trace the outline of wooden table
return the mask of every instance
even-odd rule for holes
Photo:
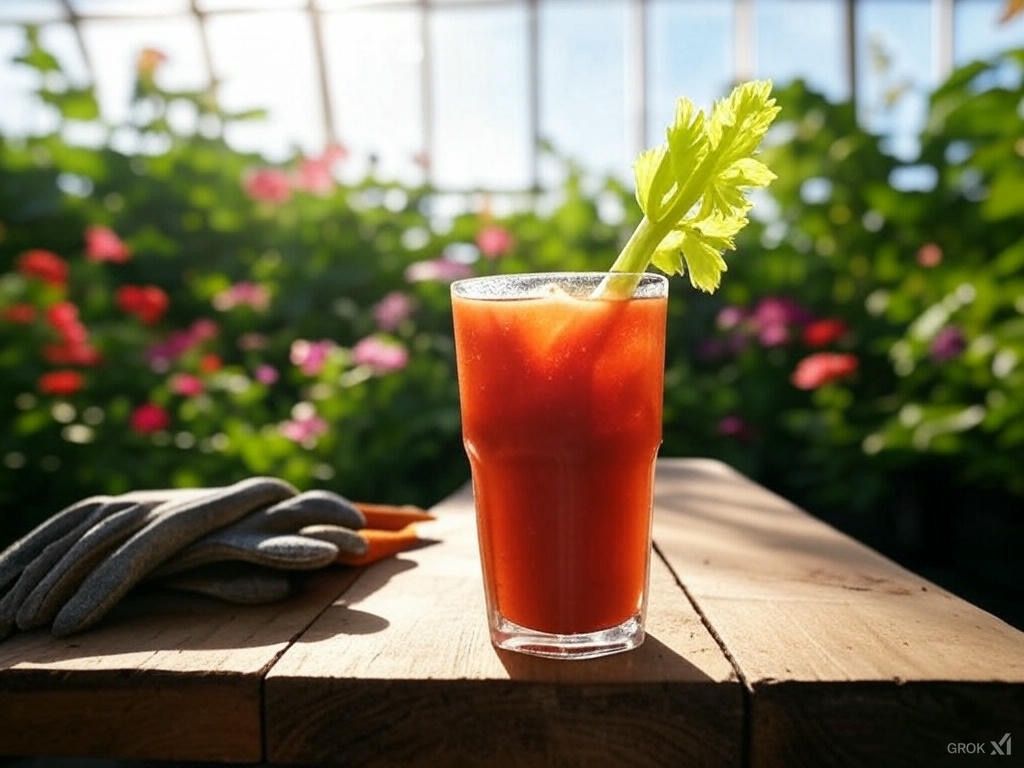
[[[658,467],[648,641],[636,652],[584,662],[558,662],[496,652],[488,643],[470,494],[464,489],[436,507],[437,521],[423,526],[422,533],[441,542],[359,571],[339,569],[310,578],[302,595],[277,606],[235,609],[198,598],[135,596],[98,630],[60,641],[41,633],[22,634],[0,644],[0,755],[79,755],[202,761],[424,765],[748,765],[757,766],[964,765],[970,758],[949,752],[958,742],[990,744],[1010,732],[1024,752],[1024,634],[839,533],[720,463],[704,460],[661,460]]]

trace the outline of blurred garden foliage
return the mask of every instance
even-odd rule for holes
[[[160,87],[160,52],[141,52],[129,125],[104,124],[91,89],[73,86],[30,29],[20,65],[40,73],[39,97],[60,114],[61,128],[50,135],[0,139],[0,420],[0,500],[4,541],[76,497],[137,487],[227,483],[253,472],[281,475],[301,487],[331,487],[354,498],[432,503],[468,477],[461,441],[447,282],[466,274],[608,268],[639,215],[630,189],[615,179],[595,183],[571,164],[556,203],[498,218],[481,205],[439,226],[429,188],[404,188],[373,176],[346,186],[337,182],[343,147],[277,165],[229,149],[223,127],[260,114],[225,114],[207,92],[170,92]],[[855,513],[979,494],[1012,505],[1024,498],[1024,213],[1023,50],[963,67],[933,93],[918,158],[900,161],[859,125],[851,104],[832,104],[798,82],[778,89],[783,112],[764,155],[779,177],[744,235],[719,294],[705,297],[678,280],[671,293],[663,455],[718,456],[815,510]],[[89,146],[68,143],[62,131],[86,125],[97,139]],[[169,115],[182,110],[196,113],[195,130],[182,131]],[[139,149],[128,155],[112,147],[127,135]]]

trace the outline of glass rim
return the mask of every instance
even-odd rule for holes
[[[473,286],[483,286],[494,282],[516,284],[522,282],[526,283],[539,280],[580,279],[596,283],[609,277],[637,277],[637,286],[644,282],[649,286],[660,286],[666,297],[668,292],[668,281],[667,276],[653,272],[573,271],[510,273],[469,277],[453,281],[450,285],[450,293],[454,297],[476,300],[501,300],[508,297],[473,295]],[[655,298],[634,296],[629,299],[640,298]]]

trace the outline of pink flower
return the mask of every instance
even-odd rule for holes
[[[201,379],[191,374],[181,373],[171,377],[170,384],[171,389],[175,394],[187,397],[192,397],[197,396],[204,391],[204,385]]]
[[[741,417],[735,414],[731,414],[724,417],[719,421],[716,430],[719,435],[734,438],[741,441],[745,441],[750,439],[752,435],[752,430],[749,424]]]
[[[939,331],[933,339],[930,346],[930,355],[935,362],[945,362],[957,358],[966,349],[967,341],[961,329],[955,326],[946,326]]]
[[[132,429],[139,434],[148,434],[165,429],[170,425],[170,415],[161,407],[153,403],[146,403],[135,408],[130,417],[130,424]]]
[[[766,347],[782,346],[789,340],[791,327],[804,325],[812,319],[811,313],[792,299],[785,297],[765,297],[758,302],[751,317],[759,342]]]
[[[791,298],[785,297],[765,297],[760,300],[754,309],[753,318],[759,324],[771,324],[802,325],[810,321],[813,317],[811,312]]]
[[[279,169],[269,168],[263,168],[250,172],[245,178],[243,184],[245,191],[255,201],[279,204],[288,201],[291,196],[291,185],[287,174]]]
[[[311,341],[299,339],[292,343],[290,351],[290,359],[293,364],[299,367],[303,374],[310,376],[317,376],[322,370],[329,354],[335,347],[334,342],[327,340]]]
[[[320,156],[312,158],[304,158],[300,163],[295,175],[294,186],[298,189],[317,195],[326,195],[333,189],[335,182],[330,163]]]
[[[791,381],[797,388],[805,390],[816,389],[826,384],[846,378],[854,374],[860,365],[858,359],[855,355],[825,352],[820,352],[811,355],[800,361],[791,377]]]
[[[213,338],[217,335],[218,329],[216,323],[207,319],[198,319],[189,328],[172,332],[162,341],[148,348],[145,355],[150,367],[157,372],[166,371],[170,365],[188,351],[205,341]]]
[[[84,236],[86,248],[86,256],[90,261],[101,262],[123,263],[128,261],[132,255],[130,249],[112,229],[102,226],[91,226],[86,229]]]
[[[345,161],[348,157],[350,153],[348,149],[344,144],[336,143],[330,143],[325,148],[321,156],[321,159],[332,165]]]
[[[279,379],[279,372],[273,366],[266,364],[262,364],[255,370],[255,377],[258,382],[268,386],[273,384]]]
[[[218,332],[218,324],[212,320],[206,318],[202,318],[193,322],[190,327],[189,332],[195,341],[198,343],[215,338]]]
[[[409,357],[406,348],[400,343],[379,335],[365,337],[352,348],[352,359],[355,364],[368,366],[377,374],[384,374],[400,370],[407,365]]]
[[[478,232],[476,239],[477,246],[485,257],[491,260],[497,259],[510,251],[515,241],[508,230],[498,225],[487,225]]]
[[[474,273],[469,265],[441,257],[436,259],[419,261],[408,266],[404,274],[406,281],[412,283],[429,281],[450,282],[469,277]]]
[[[431,159],[429,154],[425,151],[421,151],[413,154],[411,160],[412,158],[413,163],[425,171],[429,171],[431,164]]]
[[[308,447],[315,445],[316,439],[328,431],[328,425],[326,421],[315,413],[309,413],[281,423],[279,428],[282,435],[288,439]]]
[[[410,316],[414,308],[414,302],[407,294],[397,291],[393,291],[384,296],[372,309],[377,326],[382,330],[393,331]]]
[[[731,305],[721,308],[718,314],[716,320],[717,327],[722,330],[730,330],[740,325],[747,317],[747,311],[741,307]]]
[[[919,265],[925,268],[933,268],[939,265],[943,259],[943,252],[940,246],[933,242],[929,242],[922,245],[917,251],[916,258]]]
[[[235,284],[215,295],[212,302],[214,307],[220,311],[227,311],[239,306],[247,306],[257,311],[265,311],[270,303],[270,294],[266,287],[258,283],[243,281]]]

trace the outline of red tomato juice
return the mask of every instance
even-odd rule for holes
[[[452,297],[464,440],[472,469],[484,579],[490,610],[524,628],[558,634],[575,634],[611,628],[642,612],[649,564],[653,467],[661,437],[666,299],[590,300],[561,296],[498,300]]]

